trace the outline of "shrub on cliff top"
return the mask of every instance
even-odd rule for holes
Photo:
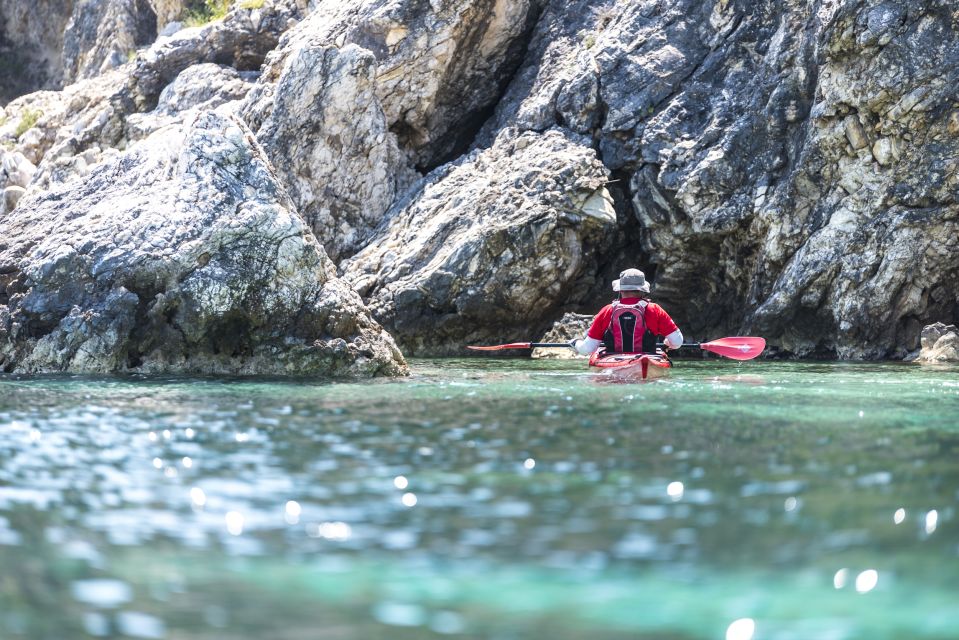
[[[228,12],[233,0],[193,0],[188,7],[184,16],[184,24],[189,27],[201,26],[220,19],[224,18]]]

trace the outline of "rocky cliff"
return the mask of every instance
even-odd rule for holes
[[[422,0],[179,2],[133,0],[9,0],[0,11],[0,97],[13,98],[0,113],[4,233],[30,234],[51,201],[91,189],[106,164],[120,176],[133,171],[126,150],[162,131],[184,132],[205,112],[243,120],[294,211],[402,349],[411,354],[453,354],[466,342],[535,337],[568,311],[588,312],[609,297],[609,278],[627,264],[643,267],[654,282],[654,294],[692,338],[757,332],[780,354],[852,358],[902,357],[918,348],[923,325],[959,319],[959,12],[949,0],[562,0]],[[25,366],[29,344],[6,320],[6,367]],[[224,18],[180,30],[176,19],[214,5],[229,9]],[[11,300],[20,290],[6,293],[7,318],[26,311]],[[41,11],[64,30],[35,29]],[[143,322],[134,312],[130,336]]]

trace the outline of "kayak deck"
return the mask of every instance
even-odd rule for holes
[[[601,350],[592,354],[589,361],[589,367],[617,379],[628,380],[645,380],[665,377],[672,366],[670,360],[662,353],[605,354]]]

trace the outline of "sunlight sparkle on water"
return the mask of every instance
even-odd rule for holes
[[[29,440],[33,442],[37,442],[42,438],[42,434],[40,430],[36,429],[31,429],[29,436]]]
[[[241,535],[243,531],[244,519],[243,515],[239,512],[235,511],[230,511],[225,514],[225,519],[228,532],[232,535],[237,536]]]
[[[193,464],[193,463],[192,459],[188,456],[184,456],[181,461],[184,468],[192,468]]]
[[[343,541],[347,540],[351,537],[352,533],[350,525],[344,522],[338,521],[332,522],[325,522],[318,524],[307,524],[306,529],[307,535],[313,538],[321,538],[334,541]]]
[[[536,463],[534,459],[532,458],[527,458],[524,462],[524,468],[528,470],[532,470],[535,467]]]
[[[755,621],[750,618],[741,618],[731,623],[727,629],[725,638],[728,640],[752,640],[755,630]]]
[[[154,467],[155,468],[159,470],[163,467],[163,461],[159,457],[155,457],[152,462],[152,463]]]
[[[205,505],[207,499],[205,493],[201,488],[197,487],[193,487],[190,491],[191,500],[194,505],[198,507],[201,507]]]
[[[840,568],[835,574],[833,580],[834,588],[838,590],[844,588],[846,584],[848,577],[848,569],[844,568]]]
[[[302,507],[298,502],[291,500],[285,503],[285,521],[289,524],[298,524],[300,516],[302,512]]]
[[[926,534],[931,534],[936,531],[938,524],[938,514],[937,510],[931,510],[926,513],[925,520],[925,530]]]
[[[893,518],[894,522],[896,525],[900,524],[904,521],[906,516],[906,512],[904,508],[900,508],[895,511]]]
[[[796,498],[791,496],[786,499],[784,503],[784,510],[787,512],[791,512],[795,510],[798,506],[798,502]]]
[[[194,437],[195,433],[193,429],[191,428],[187,428],[184,433],[186,438],[191,439]]]
[[[666,491],[668,496],[674,501],[679,501],[683,497],[684,493],[684,484],[679,481],[675,481],[668,484]]]
[[[407,507],[414,507],[417,503],[417,498],[415,494],[411,492],[407,492],[402,497],[402,504]]]
[[[863,594],[868,592],[875,588],[878,582],[878,571],[871,569],[861,572],[856,578],[855,587],[857,592]]]
[[[394,487],[401,490],[408,488],[408,479],[404,476],[400,475],[395,477],[393,481]]]

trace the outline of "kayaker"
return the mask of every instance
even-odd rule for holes
[[[631,268],[621,272],[620,277],[612,283],[613,290],[619,294],[619,299],[604,307],[594,318],[585,338],[576,340],[572,343],[577,352],[583,355],[590,354],[604,346],[607,353],[623,353],[656,352],[656,336],[664,337],[664,344],[667,349],[675,349],[683,345],[683,335],[667,312],[648,299],[650,286],[641,270]]]

